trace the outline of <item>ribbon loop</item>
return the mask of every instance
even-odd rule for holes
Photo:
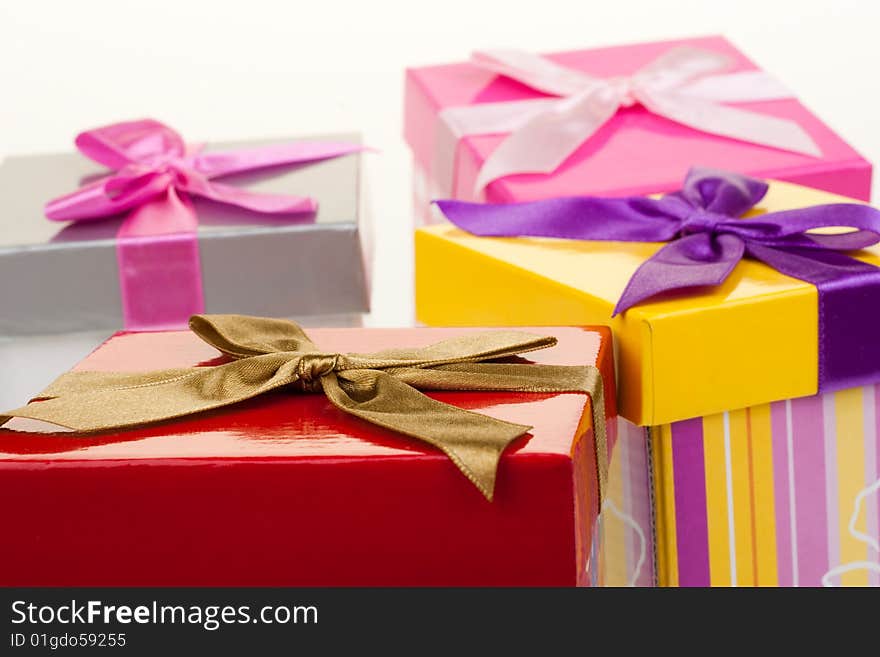
[[[214,314],[210,315],[196,315],[189,319],[190,329],[204,341],[228,356],[235,358],[245,358],[257,355],[279,352],[316,352],[317,348],[309,339],[299,325],[283,319],[265,318],[257,318],[232,314]]]
[[[752,208],[763,199],[769,188],[766,182],[736,173],[703,167],[691,169],[687,174],[680,193],[667,195],[673,198],[681,196],[689,206],[732,217],[739,216]]]
[[[78,135],[75,141],[77,147],[83,155],[112,169],[118,169],[128,164],[141,163],[148,165],[169,157],[182,157],[187,150],[180,135],[168,126],[151,119],[133,121],[122,122],[86,131]]]
[[[481,68],[513,79],[538,91],[559,96],[569,96],[586,90],[602,80],[558,64],[546,58],[527,52],[510,49],[479,51],[472,54],[471,61]]]
[[[648,86],[659,91],[666,91],[679,88],[692,81],[710,74],[719,73],[730,65],[730,58],[722,54],[704,49],[687,46],[677,46],[665,52],[636,72],[633,76],[640,80],[644,86]]]
[[[234,360],[223,365],[142,373],[71,372],[57,379],[38,399],[24,407],[0,415],[0,426],[12,417],[32,418],[80,431],[103,431],[181,417],[234,404],[280,388],[304,392],[323,392],[337,408],[366,421],[427,443],[443,451],[487,498],[492,500],[499,457],[511,442],[528,432],[531,427],[492,418],[431,399],[417,390],[497,390],[531,392],[587,393],[591,401],[600,502],[607,479],[608,457],[602,375],[597,368],[496,362],[503,358],[553,346],[556,338],[513,331],[500,331],[467,335],[420,348],[389,350],[372,354],[330,354],[321,352],[297,324],[284,320],[233,315],[196,315],[190,321],[192,332]]]

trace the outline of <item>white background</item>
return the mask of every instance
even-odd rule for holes
[[[154,117],[172,125],[191,141],[292,136],[358,130],[381,154],[368,157],[366,181],[377,231],[372,325],[405,325],[412,321],[411,160],[402,138],[403,66],[464,60],[476,48],[513,47],[536,51],[552,51],[707,34],[723,34],[784,83],[868,159],[880,163],[880,89],[878,33],[880,3],[876,0],[542,0],[530,3],[510,0],[365,0],[361,1],[179,0],[0,0],[0,154],[69,150],[78,130],[124,119]],[[49,345],[24,342],[0,347],[0,407],[21,402],[88,349],[95,337],[82,336]],[[49,348],[39,367],[27,370],[34,353]]]

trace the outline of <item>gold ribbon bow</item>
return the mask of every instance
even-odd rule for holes
[[[415,349],[394,349],[368,354],[330,354],[321,352],[296,323],[285,320],[233,315],[195,315],[189,325],[200,338],[235,360],[224,365],[131,373],[81,371],[64,374],[28,405],[0,416],[0,426],[12,417],[32,418],[83,432],[115,429],[181,417],[237,403],[285,386],[308,392],[323,392],[337,408],[372,423],[426,442],[442,450],[490,501],[492,497],[498,462],[506,446],[533,427],[506,422],[431,399],[417,390],[560,392],[589,393],[591,400],[600,498],[607,478],[607,454],[602,377],[598,369],[591,366],[558,366],[487,361],[505,358],[556,345],[556,339],[515,331],[496,331],[467,335]]]

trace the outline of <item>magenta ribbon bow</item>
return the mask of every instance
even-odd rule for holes
[[[604,241],[669,242],[642,264],[631,277],[611,316],[663,292],[721,284],[745,255],[761,261],[784,274],[816,285],[819,299],[819,389],[824,391],[874,382],[880,373],[880,342],[876,338],[876,327],[880,320],[880,269],[840,252],[861,249],[880,242],[880,211],[863,204],[832,204],[768,213],[749,219],[736,218],[755,206],[767,193],[768,183],[729,172],[698,168],[689,171],[682,189],[658,199],[643,197],[606,198],[594,197],[565,197],[532,202],[494,205],[445,200],[436,202],[445,216],[458,227],[477,236],[516,237],[544,237]],[[825,227],[848,227],[856,230],[838,234],[816,234],[807,231]]]
[[[177,131],[155,120],[147,119],[109,125],[79,134],[75,143],[81,154],[113,170],[109,174],[45,205],[46,217],[59,221],[91,220],[128,212],[118,231],[117,253],[124,320],[127,328],[165,328],[185,326],[189,316],[204,311],[201,271],[196,233],[198,221],[190,196],[197,196],[253,212],[276,215],[314,213],[318,203],[308,197],[256,193],[217,182],[216,178],[275,166],[300,164],[340,156],[363,150],[362,145],[340,142],[295,142],[223,152],[201,153],[201,146],[187,146]]]

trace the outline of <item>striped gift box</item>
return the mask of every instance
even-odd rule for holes
[[[654,581],[664,586],[880,586],[880,452],[878,448],[880,387],[875,385],[752,407],[645,429],[621,420],[618,443],[626,455],[613,462],[615,480],[608,498],[627,520],[616,520],[605,505],[602,524],[602,578],[605,585],[632,583],[633,546],[638,544],[640,533],[653,538]],[[647,577],[643,567],[639,584]]]

